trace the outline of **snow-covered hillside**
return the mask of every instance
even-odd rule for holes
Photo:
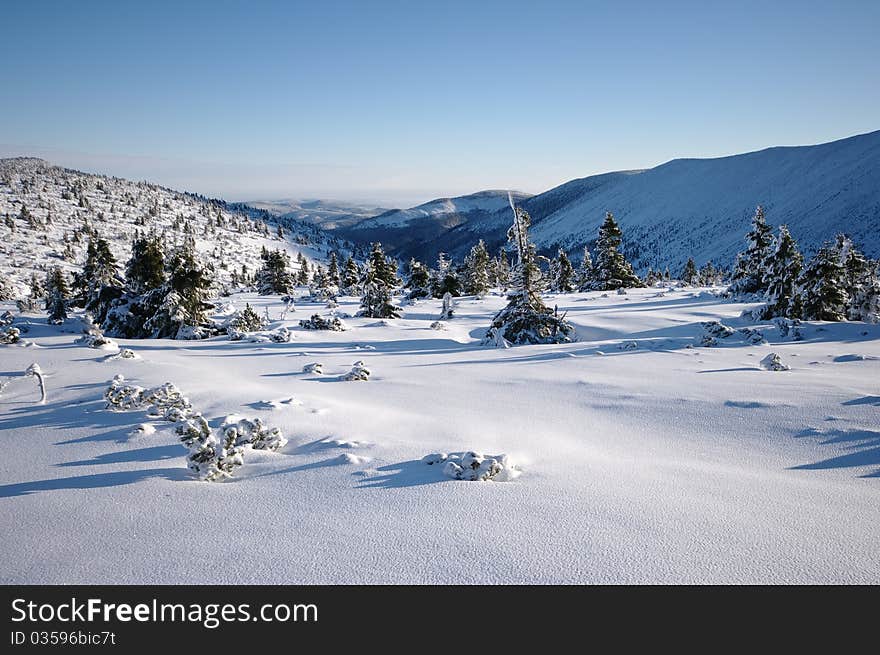
[[[304,301],[283,321],[280,298],[237,294],[230,299],[239,310],[247,303],[293,333],[290,343],[231,341],[222,336],[199,342],[119,340],[141,359],[127,359],[77,343],[77,320],[57,328],[35,314],[14,319],[32,345],[0,345],[0,442],[0,525],[5,526],[0,560],[1,583],[204,583],[207,569],[212,583],[655,583],[659,582],[880,583],[877,555],[880,530],[880,325],[804,323],[798,331],[739,318],[750,305],[721,300],[708,290],[652,288],[610,295],[597,292],[546,296],[577,328],[575,343],[500,349],[479,345],[492,316],[506,301],[500,296],[458,298],[453,319],[431,328],[440,313],[439,299],[406,305],[401,319],[344,318],[346,332],[307,331],[297,321],[329,310]],[[144,410],[107,411],[101,394],[116,374],[144,387],[172,381],[216,428],[232,413],[280,428],[289,442],[276,452],[248,451],[232,479],[217,483],[197,482],[186,468],[185,454],[171,423],[148,417]],[[452,480],[422,456],[471,450],[507,455],[520,475],[507,483]],[[20,374],[34,361],[45,373],[49,401],[41,406],[35,380]],[[367,382],[343,381],[355,361],[373,371]],[[337,311],[354,314],[358,299],[344,297]],[[771,352],[790,370],[773,371]],[[715,319],[732,328],[703,327]],[[317,362],[324,372],[303,372]]]
[[[252,274],[259,266],[261,248],[282,249],[295,254],[301,252],[309,259],[324,260],[329,250],[344,251],[350,245],[312,226],[289,220],[275,220],[267,213],[244,206],[234,205],[172,190],[152,184],[84,173],[54,166],[40,159],[18,158],[0,160],[0,274],[11,281],[19,294],[26,295],[28,279],[33,271],[42,274],[56,264],[69,271],[79,270],[88,241],[79,234],[86,223],[108,241],[117,260],[124,263],[130,255],[130,247],[135,231],[157,230],[169,245],[180,244],[188,233],[194,236],[198,252],[203,259],[214,264],[219,283],[227,283],[233,271],[240,271],[243,264]],[[277,222],[284,224],[283,239],[277,235]]]
[[[318,199],[314,200],[286,199],[266,201],[268,200],[248,201],[249,206],[265,210],[274,216],[284,219],[293,219],[330,230],[345,228],[390,210],[384,208],[348,202]]]
[[[763,205],[771,225],[786,224],[807,254],[839,232],[846,232],[871,256],[880,256],[880,131],[816,146],[778,147],[740,155],[710,159],[678,159],[649,170],[612,173],[575,180],[520,202],[532,215],[531,235],[538,246],[553,254],[560,245],[576,255],[594,239],[607,210],[613,212],[624,231],[627,252],[638,269],[670,267],[677,272],[690,255],[701,265],[710,259],[729,268],[742,245],[757,204]],[[467,215],[438,227],[435,223],[426,238],[411,239],[420,213],[398,212],[399,216],[412,216],[414,220],[389,223],[383,239],[397,256],[414,255],[433,262],[438,250],[450,252],[460,258],[481,237],[494,250],[504,244],[510,211],[503,207],[498,212]],[[351,230],[345,235],[357,240],[358,230]]]
[[[435,238],[443,237],[457,227],[479,222],[488,217],[493,217],[505,210],[509,212],[507,191],[492,190],[459,197],[437,199],[410,209],[395,209],[356,223],[347,228],[339,230],[339,234],[362,244],[379,241],[392,253],[434,259],[437,253]],[[528,194],[513,192],[514,200],[519,203],[529,198]]]

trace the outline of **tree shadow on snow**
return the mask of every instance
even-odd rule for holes
[[[160,460],[177,459],[183,456],[183,450],[180,444],[170,444],[109,453],[98,455],[90,459],[67,462],[56,465],[62,467],[84,466],[137,461],[144,462]]]
[[[375,475],[363,478],[356,488],[400,488],[421,486],[443,482],[450,480],[442,474],[441,467],[437,465],[427,465],[419,460],[412,460],[379,467],[375,470],[385,473],[381,475]]]
[[[829,445],[842,444],[850,452],[813,463],[790,467],[795,470],[820,470],[840,468],[863,467],[878,467],[875,471],[860,477],[880,477],[880,432],[869,430],[832,430],[821,432],[811,427],[794,436],[798,438],[821,437],[820,445]]]
[[[843,402],[842,405],[846,406],[869,405],[880,406],[880,396],[863,396],[865,397],[857,398]]]
[[[187,468],[158,468],[133,471],[123,471],[35,481],[10,484],[0,486],[0,497],[13,497],[22,496],[44,491],[100,488],[133,484],[150,478],[163,478],[167,480],[180,481],[188,479]]]

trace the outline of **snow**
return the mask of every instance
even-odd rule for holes
[[[707,289],[671,289],[659,297],[657,288],[630,290],[626,296],[592,293],[549,296],[576,328],[577,339],[569,344],[493,348],[479,345],[492,317],[507,301],[500,295],[457,298],[456,313],[441,333],[429,327],[441,310],[439,299],[407,303],[400,319],[351,318],[347,332],[301,330],[297,320],[321,310],[319,303],[298,302],[296,312],[268,327],[291,329],[291,342],[117,340],[143,357],[107,361],[107,353],[76,344],[76,316],[63,326],[48,326],[43,317],[15,317],[35,347],[0,346],[0,379],[18,377],[34,362],[43,370],[49,400],[41,406],[33,380],[15,381],[0,392],[0,438],[7,454],[0,466],[1,583],[201,583],[206,543],[220,545],[225,553],[278,552],[268,567],[233,557],[216,573],[217,584],[250,583],[879,583],[876,545],[880,539],[880,325],[802,322],[798,341],[774,324],[741,316],[754,305],[723,301]],[[101,394],[114,374],[147,390],[173,381],[216,431],[230,415],[264,418],[290,441],[276,452],[250,450],[226,482],[198,482],[191,473],[174,424],[149,418],[143,410],[107,411]],[[520,475],[513,480],[471,483],[443,476],[444,458],[469,452],[504,453]],[[281,299],[238,293],[230,301],[278,317]],[[700,346],[705,324],[714,321],[735,331],[712,347]],[[374,373],[366,384],[346,384],[341,378],[359,359]],[[791,370],[774,374],[759,364],[774,352]],[[359,299],[342,297],[339,310],[355,315]],[[758,330],[768,343],[752,344],[739,330]],[[320,360],[326,375],[304,373],[304,366]],[[216,507],[237,507],[245,511],[217,513]]]

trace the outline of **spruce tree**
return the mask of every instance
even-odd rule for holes
[[[133,292],[138,294],[161,287],[165,280],[165,263],[164,250],[161,240],[154,233],[147,236],[137,236],[132,245],[132,254],[126,266],[126,279],[128,286]]]
[[[335,252],[331,252],[329,256],[328,266],[326,274],[327,275],[328,283],[333,286],[340,287],[341,285],[340,275],[337,255]]]
[[[803,257],[800,252],[786,225],[780,225],[774,248],[766,263],[767,267],[762,286],[766,288],[765,297],[768,303],[764,318],[782,317],[795,318],[802,318],[796,313],[800,310],[799,303],[794,303],[794,299],[798,294],[797,284],[803,268]]]
[[[298,269],[295,280],[296,284],[300,286],[306,286],[309,284],[311,277],[311,271],[308,262],[302,253],[298,253],[297,259]]]
[[[565,316],[549,309],[539,296],[544,284],[538,267],[535,247],[528,239],[528,228],[530,224],[530,215],[523,209],[515,206],[509,194],[509,202],[514,215],[513,223],[508,232],[508,239],[516,248],[517,258],[513,273],[512,291],[508,298],[508,305],[496,314],[483,342],[496,344],[549,343],[562,343],[570,341],[574,332],[573,327],[565,321]]]
[[[595,272],[593,263],[589,248],[585,246],[582,260],[578,270],[577,285],[579,291],[587,291],[594,288],[595,278]]]
[[[509,288],[510,282],[510,268],[506,250],[501,249],[495,262],[494,279],[495,285],[503,291],[505,291]]]
[[[461,281],[454,266],[450,257],[445,253],[439,253],[437,268],[433,273],[431,281],[431,293],[434,298],[442,298],[446,293],[450,293],[452,296],[457,297],[461,295],[462,289]]]
[[[477,244],[473,247],[465,259],[465,292],[470,295],[483,296],[488,292],[490,287],[489,270],[490,258],[484,242],[481,238]]]
[[[341,276],[341,288],[344,293],[348,295],[355,295],[357,292],[360,273],[357,264],[350,255],[346,260]]]
[[[400,318],[400,308],[393,305],[389,287],[379,279],[366,282],[364,286],[364,292],[360,302],[361,310],[357,315],[370,318]]]
[[[574,292],[574,269],[565,251],[561,247],[558,251],[557,257],[554,261],[553,269],[554,273],[552,280],[552,290],[557,292],[566,293]]]
[[[826,243],[819,250],[809,263],[803,273],[800,284],[804,318],[808,320],[837,321],[845,320],[849,298],[846,291],[846,274],[845,269],[839,258],[839,254],[834,247]]]
[[[168,260],[168,279],[162,287],[149,293],[145,303],[151,313],[144,325],[144,330],[153,338],[197,338],[201,336],[199,329],[206,320],[206,310],[211,306],[206,303],[211,287],[211,273],[197,259],[193,248],[184,246],[176,250]]]
[[[699,283],[699,278],[697,269],[694,261],[692,257],[689,257],[687,262],[681,274],[681,278],[685,285],[694,286]]]
[[[409,264],[409,276],[404,286],[405,289],[409,289],[408,297],[411,299],[425,298],[431,295],[429,290],[430,278],[429,272],[426,266],[412,257]]]
[[[268,251],[262,256],[263,264],[256,275],[259,294],[264,295],[285,295],[291,293],[295,285],[294,276],[288,269],[289,263],[289,258],[286,252],[279,250]]]
[[[641,282],[634,272],[631,265],[619,250],[622,243],[622,232],[614,218],[612,212],[607,212],[605,220],[599,231],[596,247],[596,259],[594,267],[596,283],[601,290],[611,290],[642,286]]]
[[[45,305],[48,315],[48,322],[51,324],[61,324],[68,318],[68,308],[70,292],[65,276],[61,268],[56,266],[47,275],[45,286]]]
[[[772,228],[766,222],[763,207],[759,205],[752,220],[752,229],[747,235],[748,246],[746,251],[738,255],[730,289],[735,294],[763,293],[766,289],[764,282],[766,274],[767,261],[772,252],[773,239]]]
[[[390,289],[398,285],[400,281],[397,276],[397,263],[386,256],[380,242],[376,242],[372,244],[362,282],[365,284],[372,282],[380,282]]]

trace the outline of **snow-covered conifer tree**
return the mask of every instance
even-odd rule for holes
[[[693,258],[689,257],[681,275],[682,282],[687,285],[692,286],[699,284],[699,275]]]
[[[279,250],[265,252],[261,257],[264,263],[256,275],[258,290],[261,295],[285,295],[290,293],[295,285],[294,275],[289,270],[290,262],[286,252]]]
[[[512,291],[508,298],[508,305],[495,315],[483,343],[503,344],[507,342],[516,344],[527,343],[561,343],[570,341],[574,332],[573,327],[554,311],[549,309],[539,296],[544,284],[536,260],[535,246],[528,239],[529,215],[525,210],[514,205],[512,195],[509,194],[509,203],[514,215],[513,223],[508,232],[508,239],[516,248],[517,258],[513,273]]]
[[[45,286],[45,307],[48,313],[48,322],[52,324],[62,324],[67,318],[70,293],[66,278],[61,268],[56,266],[47,275]]]
[[[796,318],[802,318],[797,313],[801,309],[795,299],[798,294],[798,280],[803,269],[803,257],[797,248],[797,244],[791,235],[786,225],[780,225],[778,235],[774,241],[774,249],[767,259],[765,277],[761,285],[766,288],[765,297],[768,303],[765,313],[765,318],[781,317]]]
[[[380,280],[368,282],[364,285],[364,292],[360,302],[361,309],[357,315],[372,318],[400,318],[400,308],[395,306],[392,302],[390,289]]]
[[[767,261],[772,252],[773,239],[772,227],[766,223],[763,207],[759,205],[752,220],[752,229],[746,236],[748,244],[747,250],[738,255],[730,289],[733,294],[763,293],[766,289],[764,283],[766,272]]]
[[[578,291],[587,291],[593,289],[596,278],[595,271],[589,248],[585,246],[582,260],[578,269],[577,282]]]
[[[553,274],[551,284],[551,289],[556,292],[567,293],[574,291],[574,269],[565,251],[561,247],[553,264]]]
[[[408,297],[411,299],[416,299],[428,297],[431,295],[429,290],[430,276],[428,269],[424,264],[412,258],[409,264],[409,276],[403,288],[409,289]]]
[[[846,272],[836,248],[826,242],[819,250],[806,267],[800,281],[800,294],[803,307],[803,317],[808,320],[839,321],[845,320],[849,300],[846,289]]]
[[[632,266],[619,250],[622,243],[622,232],[611,212],[606,212],[605,220],[600,228],[596,246],[596,258],[594,266],[596,287],[602,290],[614,290],[622,288],[639,287],[643,285],[634,272]]]
[[[437,269],[432,272],[431,281],[431,292],[433,297],[438,298],[442,298],[447,292],[456,297],[461,295],[462,287],[461,281],[450,257],[445,253],[439,253],[438,259]]]
[[[490,258],[484,242],[481,238],[476,245],[474,245],[465,259],[465,282],[464,287],[465,293],[479,296],[483,296],[488,292],[490,284],[489,275],[489,270]]]
[[[347,295],[356,295],[358,292],[358,284],[360,277],[360,272],[357,264],[350,255],[346,260],[341,276],[341,292]]]

